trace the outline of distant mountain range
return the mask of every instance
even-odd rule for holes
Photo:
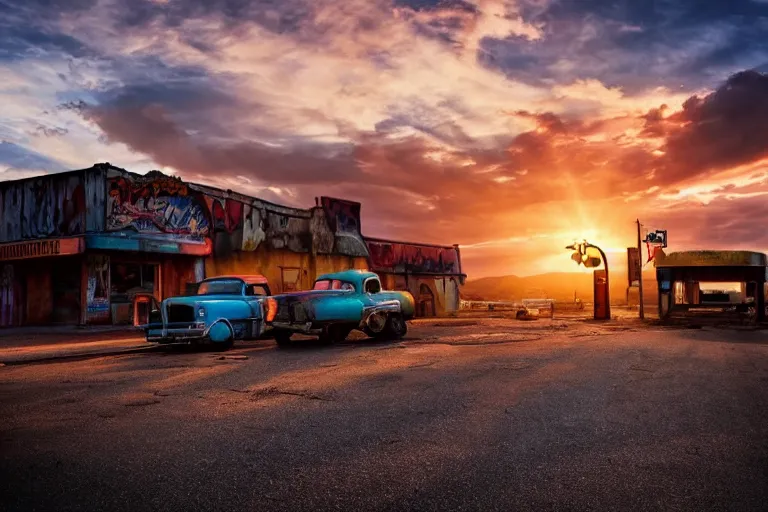
[[[522,277],[511,275],[468,280],[461,290],[461,298],[467,300],[506,301],[517,301],[528,298],[550,298],[559,301],[573,302],[575,296],[585,302],[591,302],[593,297],[593,273],[578,273],[558,272]],[[610,274],[610,291],[612,304],[627,304],[627,272],[613,271]],[[655,304],[657,300],[657,285],[654,271],[646,271],[643,276],[644,300],[645,304]],[[638,293],[635,287],[630,294],[630,302],[637,305]]]

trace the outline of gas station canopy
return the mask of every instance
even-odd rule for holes
[[[754,267],[768,267],[768,258],[764,253],[748,251],[721,251],[708,250],[704,251],[689,251],[669,253],[659,257],[655,267],[716,267],[720,266],[727,267],[741,267],[745,266]]]

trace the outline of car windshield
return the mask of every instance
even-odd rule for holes
[[[345,281],[337,280],[323,279],[315,282],[313,289],[316,290],[335,290],[354,291],[354,284]]]
[[[221,279],[219,280],[203,281],[198,288],[198,295],[227,294],[242,295],[242,281],[231,279],[229,280]]]

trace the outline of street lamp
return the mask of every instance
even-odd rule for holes
[[[603,250],[599,247],[584,240],[582,243],[575,242],[565,248],[574,251],[571,257],[577,264],[590,268],[598,267],[602,261],[605,272],[605,283],[606,289],[605,293],[606,307],[606,318],[611,319],[610,302],[609,275],[608,263],[607,258]],[[589,255],[587,250],[590,248],[596,249],[600,255],[600,259]]]

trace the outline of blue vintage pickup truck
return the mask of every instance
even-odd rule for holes
[[[410,293],[402,291],[383,291],[378,275],[371,272],[351,270],[341,272],[322,275],[315,281],[313,290],[279,295],[269,298],[267,322],[278,345],[284,346],[290,343],[291,336],[295,333],[318,335],[321,341],[331,343],[344,340],[352,330],[359,329],[375,339],[399,339],[407,333],[407,321],[414,317],[414,299]]]
[[[197,294],[166,299],[159,305],[155,302],[149,314],[149,323],[143,327],[146,334],[147,341],[161,344],[174,343],[213,343],[224,349],[231,347],[235,340],[260,338],[264,333],[266,326],[264,320],[268,313],[267,297],[271,294],[266,278],[259,275],[239,276],[221,276],[203,280],[197,286]]]

